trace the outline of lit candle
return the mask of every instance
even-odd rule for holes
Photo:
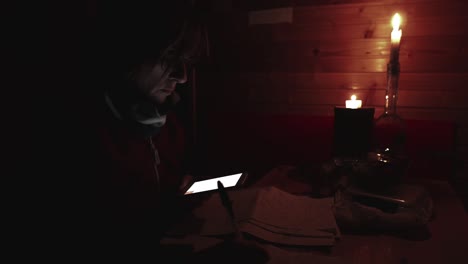
[[[346,100],[345,105],[346,103],[346,108],[357,109],[357,108],[361,108],[362,104],[362,101],[360,100],[356,100],[357,97],[354,95],[352,95],[351,98],[351,100]]]
[[[402,30],[400,29],[401,19],[400,15],[397,13],[393,16],[392,21],[392,23],[393,29],[391,33],[391,53],[390,58],[391,62],[398,62],[400,43],[400,42],[402,34]]]

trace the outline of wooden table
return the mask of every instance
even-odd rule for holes
[[[342,257],[350,263],[361,264],[377,263],[381,264],[398,263],[468,263],[468,215],[455,192],[448,182],[432,180],[415,179],[410,182],[421,184],[429,191],[434,203],[435,217],[428,225],[428,236],[415,240],[400,237],[390,234],[375,233],[366,235],[357,233],[358,234],[343,233],[341,239],[327,252],[317,250],[317,254]],[[307,194],[311,192],[313,186],[307,180],[291,177],[292,166],[279,166],[267,173],[252,185],[257,186],[275,186],[284,191],[294,194]]]

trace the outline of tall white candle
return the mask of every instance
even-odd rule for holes
[[[391,33],[391,50],[390,61],[393,62],[398,62],[399,58],[399,54],[401,35],[402,37],[402,31],[400,28],[401,20],[401,16],[397,13],[393,16],[392,21],[392,23],[393,29]]]

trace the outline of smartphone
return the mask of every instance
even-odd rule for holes
[[[230,188],[243,185],[247,177],[248,173],[245,172],[241,173],[237,173],[219,177],[206,179],[198,181],[193,182],[183,191],[183,195],[188,195],[198,193],[213,191],[218,189],[217,181],[221,181],[221,182],[225,188]]]

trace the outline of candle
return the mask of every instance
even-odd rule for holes
[[[400,15],[397,13],[393,16],[392,21],[392,23],[393,29],[391,33],[391,54],[390,58],[391,62],[398,62],[400,43],[400,42],[402,34],[402,30],[400,29],[401,19]]]
[[[346,108],[357,109],[357,108],[361,108],[362,104],[362,101],[360,100],[356,100],[357,97],[354,95],[352,95],[351,98],[351,100],[346,100],[345,105],[346,103]]]
[[[353,109],[341,107],[335,107],[334,112],[334,134],[333,155],[339,157],[363,157],[371,148],[371,143],[375,109],[370,107],[364,107],[356,109]]]

